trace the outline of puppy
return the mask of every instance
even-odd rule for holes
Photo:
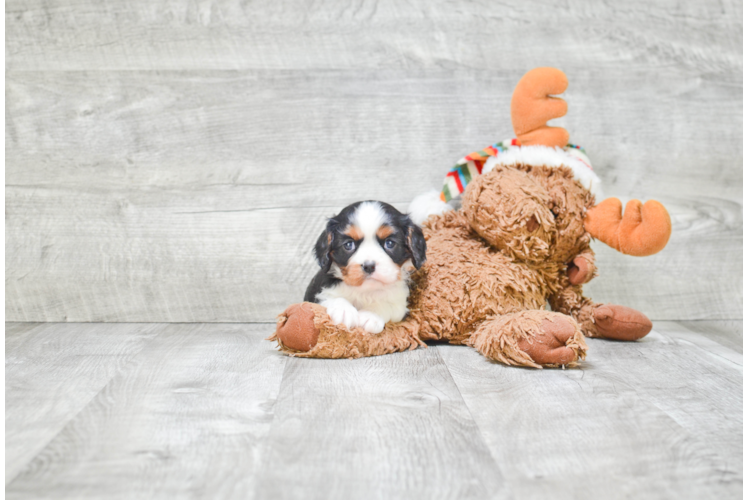
[[[352,204],[345,208],[336,216],[328,220],[326,228],[317,241],[314,252],[321,269],[312,280],[306,291],[304,300],[324,306],[333,322],[351,328],[359,326],[369,333],[380,333],[388,321],[400,321],[408,314],[409,276],[412,271],[421,267],[426,259],[426,243],[421,229],[412,222],[408,215],[403,214],[390,205],[379,201],[366,201]]]

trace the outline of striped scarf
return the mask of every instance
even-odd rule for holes
[[[486,161],[491,157],[495,157],[508,150],[510,146],[519,146],[518,140],[516,139],[508,139],[488,147],[480,151],[474,152],[461,159],[448,173],[444,181],[443,188],[440,196],[442,201],[446,202],[462,194],[470,181],[482,173]],[[563,149],[568,153],[575,158],[581,161],[592,170],[590,162],[586,155],[584,149],[577,145],[569,144]]]

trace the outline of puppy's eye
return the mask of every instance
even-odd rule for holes
[[[351,251],[354,249],[355,245],[353,241],[346,241],[343,246],[346,251]]]
[[[558,207],[555,206],[551,208],[551,211],[554,218],[555,220],[558,216],[560,211]]]
[[[396,242],[395,241],[391,239],[387,239],[386,241],[385,239],[384,245],[386,249],[392,249],[396,246]]]

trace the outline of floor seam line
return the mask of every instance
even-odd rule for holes
[[[478,424],[472,411],[468,405],[458,385],[455,380],[450,368],[441,354],[441,350],[439,348],[445,345],[447,346],[451,344],[445,344],[441,345],[430,346],[436,348],[437,354],[447,370],[447,372],[459,395],[461,400],[469,415],[477,431],[481,441],[484,445],[492,461],[495,465],[507,487],[509,489],[509,482],[504,471],[497,461],[489,445],[483,432]]]

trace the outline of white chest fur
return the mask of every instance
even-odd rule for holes
[[[317,300],[321,303],[334,299],[341,298],[345,299],[359,311],[368,311],[376,314],[386,322],[392,321],[396,322],[402,320],[408,312],[407,303],[409,293],[408,280],[402,279],[391,284],[374,287],[369,287],[366,283],[361,286],[351,286],[342,282],[332,287],[325,289],[317,295]]]

